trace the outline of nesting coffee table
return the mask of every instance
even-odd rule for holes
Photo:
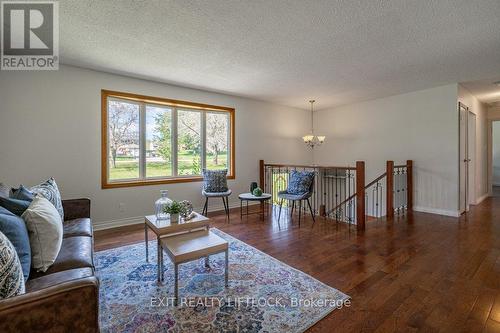
[[[240,203],[240,217],[241,219],[244,215],[246,216],[252,214],[261,214],[261,219],[264,220],[265,210],[265,202],[271,199],[272,195],[268,193],[264,193],[263,192],[261,196],[256,196],[251,193],[243,193],[239,195]],[[250,201],[259,201],[261,207],[260,211],[256,212],[250,212],[249,214],[248,202]],[[247,202],[246,208],[246,212],[247,213],[243,214],[243,201]],[[268,206],[268,210],[269,212],[269,208]]]
[[[171,223],[170,219],[164,220],[158,220],[155,215],[145,216],[145,227],[146,257],[146,261],[149,262],[148,233],[148,229],[152,230],[155,234],[157,239],[157,274],[158,282],[160,282],[162,278],[163,266],[163,250],[161,242],[162,238],[174,235],[179,234],[201,230],[209,231],[209,218],[195,212],[196,216],[185,222],[182,218],[179,218],[179,222],[175,223]]]

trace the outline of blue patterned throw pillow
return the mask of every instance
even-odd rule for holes
[[[30,188],[30,191],[36,194],[40,195],[52,203],[57,210],[63,221],[64,221],[64,214],[61,197],[60,192],[54,178],[50,178],[45,182]]]
[[[28,232],[25,223],[21,217],[17,216],[6,209],[0,206],[0,232],[6,236],[15,248],[23,269],[24,281],[28,281],[31,265],[31,250]]]
[[[213,193],[225,192],[228,191],[227,180],[227,169],[217,170],[210,170],[202,169],[202,173],[204,180],[204,189],[206,192]]]
[[[309,192],[310,187],[314,179],[314,171],[300,171],[292,170],[290,173],[289,183],[287,188],[287,192],[291,194],[298,194],[296,195],[303,194]]]
[[[9,240],[4,234],[0,232],[0,299],[3,299],[25,293],[25,285],[22,267],[15,249],[11,242]]]

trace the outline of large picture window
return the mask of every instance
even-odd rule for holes
[[[181,101],[124,93],[102,90],[102,187],[107,188],[194,181],[201,181],[201,169],[228,169],[228,178],[235,178],[234,161],[234,109],[232,108]]]

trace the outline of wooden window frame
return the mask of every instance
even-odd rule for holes
[[[229,114],[230,129],[229,133],[230,153],[229,160],[230,170],[227,179],[235,179],[235,109],[233,108],[186,101],[163,98],[135,94],[131,93],[114,91],[102,89],[101,92],[101,185],[102,189],[118,188],[139,186],[169,184],[191,182],[198,182],[203,180],[202,176],[173,176],[160,179],[156,178],[150,179],[141,179],[111,181],[108,178],[108,170],[109,166],[108,159],[108,97],[114,98],[147,104],[153,104],[185,109],[204,111],[224,112]]]

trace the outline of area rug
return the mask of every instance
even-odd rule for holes
[[[224,254],[215,255],[210,257],[210,268],[206,268],[202,259],[179,265],[179,306],[173,306],[173,266],[165,254],[165,279],[160,286],[157,282],[156,249],[155,241],[150,241],[150,262],[146,263],[144,243],[130,245],[95,253],[96,272],[100,280],[100,324],[102,332],[303,332],[332,311],[349,304],[349,297],[343,293],[217,229],[212,227],[212,231],[229,242],[229,288],[224,288]]]

